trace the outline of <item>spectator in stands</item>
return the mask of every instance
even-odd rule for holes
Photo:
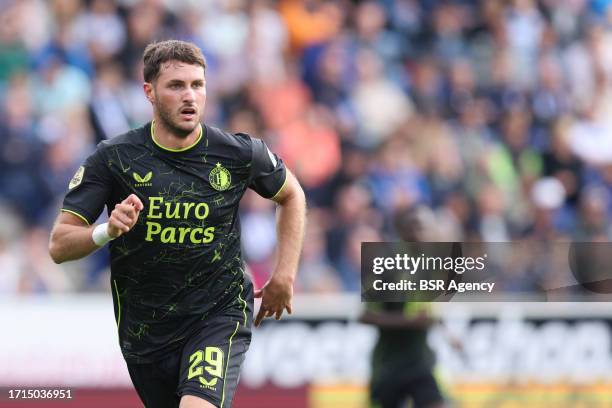
[[[82,158],[103,138],[148,121],[151,107],[142,100],[141,56],[144,45],[156,39],[185,38],[202,46],[207,54],[211,86],[207,90],[207,118],[213,124],[249,130],[285,155],[307,189],[309,205],[317,211],[318,225],[310,233],[315,237],[326,236],[324,257],[320,247],[312,247],[312,268],[329,289],[354,290],[359,285],[348,250],[362,236],[392,239],[391,215],[404,205],[420,203],[432,208],[448,236],[470,239],[509,240],[536,236],[553,238],[569,234],[584,240],[607,237],[612,201],[604,197],[612,193],[612,31],[606,22],[611,9],[608,1],[496,0],[479,1],[384,1],[278,0],[194,2],[72,0],[47,2],[26,0],[3,3],[0,43],[0,204],[12,209],[25,229],[2,248],[28,248],[42,243],[30,238],[34,228],[49,228],[57,201]],[[556,209],[544,208],[533,188],[549,176],[557,179],[565,190],[564,202]],[[252,270],[268,265],[274,255],[265,250],[275,237],[264,237],[252,247]],[[104,281],[96,271],[83,280],[68,280],[68,285],[44,285],[48,290],[87,289]],[[269,209],[246,205],[244,227],[256,229],[269,218]],[[23,259],[14,259],[11,275],[24,280]],[[312,282],[304,282],[302,290],[322,290]],[[303,156],[306,145],[313,154]],[[97,264],[91,271],[105,270]]]

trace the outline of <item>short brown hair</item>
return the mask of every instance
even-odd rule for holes
[[[202,66],[205,71],[206,67],[206,60],[199,47],[192,43],[178,40],[168,40],[149,44],[145,49],[143,56],[144,68],[143,70],[145,82],[152,82],[157,78],[160,72],[161,65],[166,62],[172,60],[176,60],[188,64]]]

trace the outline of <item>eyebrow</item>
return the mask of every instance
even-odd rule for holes
[[[168,85],[180,84],[184,84],[185,82],[185,81],[178,79],[173,79],[167,82]],[[191,81],[191,83],[204,83],[204,80],[202,79],[198,79]]]

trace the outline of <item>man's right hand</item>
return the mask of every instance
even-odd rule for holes
[[[116,238],[121,235],[130,231],[136,223],[140,212],[144,207],[142,201],[134,194],[132,194],[120,203],[116,205],[109,218],[108,223],[107,232],[112,238]]]

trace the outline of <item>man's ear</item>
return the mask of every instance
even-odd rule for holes
[[[144,82],[143,87],[144,92],[146,97],[151,103],[155,103],[155,96],[154,91],[153,84],[148,82]]]

